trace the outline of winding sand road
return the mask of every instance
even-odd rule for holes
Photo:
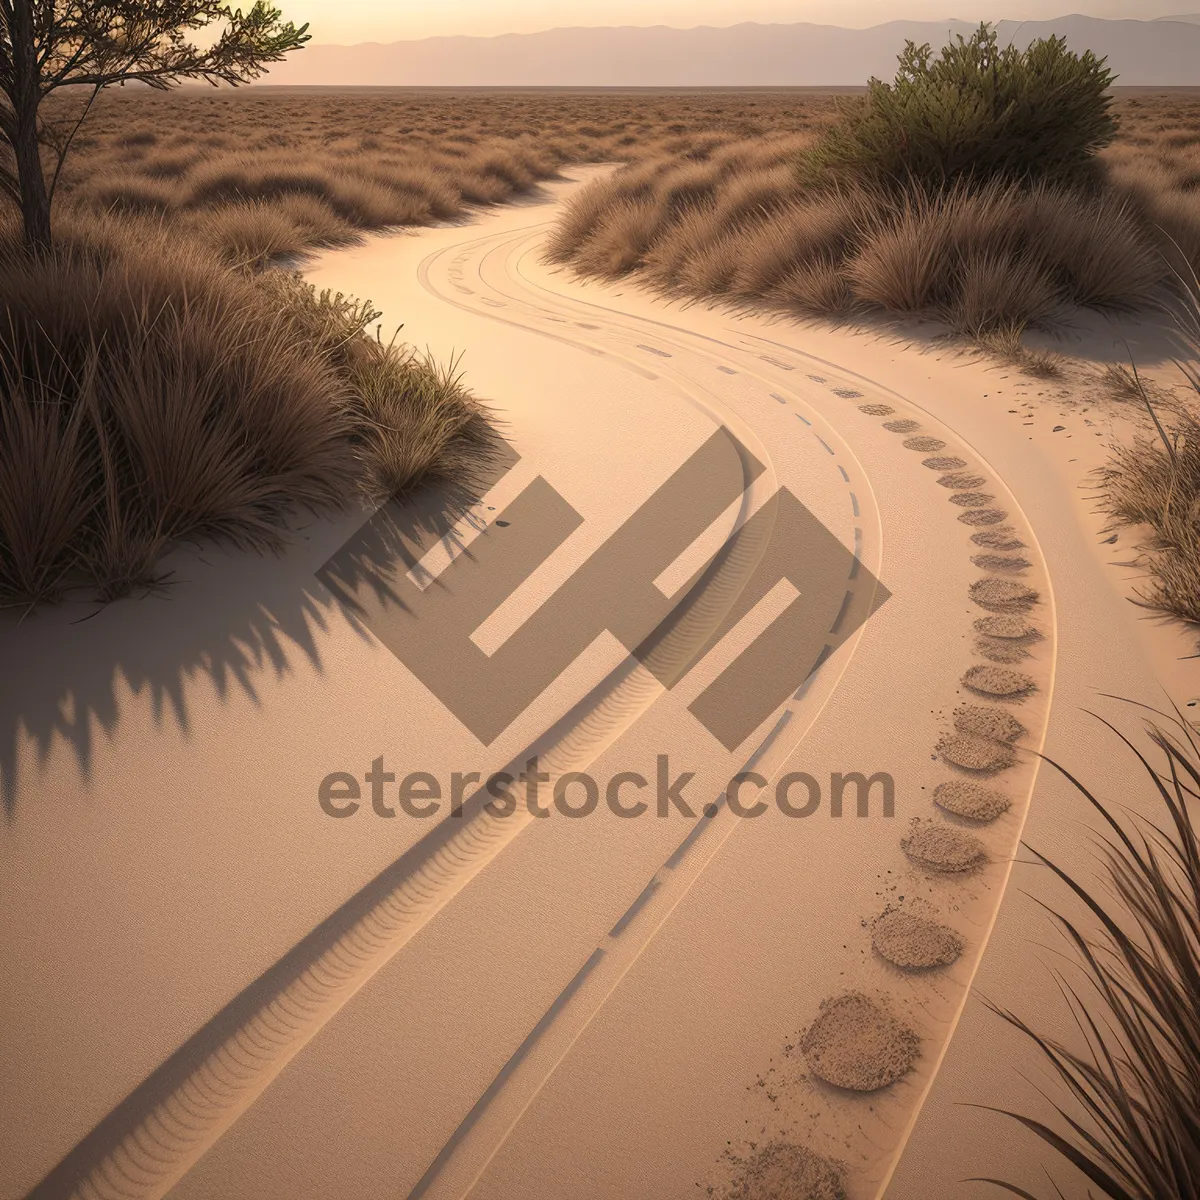
[[[273,663],[247,662],[261,775],[274,798],[218,834],[198,816],[174,828],[160,887],[179,903],[77,972],[122,977],[92,1036],[71,1036],[71,1004],[5,1065],[5,1109],[38,1114],[3,1150],[17,1166],[2,1196],[345,1197],[669,1197],[723,1184],[749,1145],[782,1136],[847,1163],[852,1197],[940,1195],[966,1174],[926,1125],[945,1118],[935,1083],[995,923],[1027,815],[1056,680],[1056,574],[987,440],[947,423],[953,402],[921,403],[810,352],[807,334],[752,318],[671,308],[630,288],[583,286],[539,261],[553,211],[533,206],[498,210],[476,224],[387,239],[322,258],[309,277],[413,317],[405,336],[470,346],[470,383],[496,404],[517,457],[445,536],[410,539],[428,591],[504,568],[531,489],[546,483],[579,518],[472,632],[476,647],[519,673],[535,658],[519,641],[645,505],[698,464],[719,502],[711,514],[678,511],[690,544],[654,581],[663,603],[630,620],[646,636],[670,613],[672,630],[649,654],[629,655],[639,637],[604,633],[485,749],[386,648],[402,615],[337,567],[354,523],[320,533],[285,565],[285,581],[310,580],[307,668],[294,624]],[[935,753],[961,703],[985,703],[960,681],[981,660],[973,649],[979,525],[937,480],[955,468],[983,478],[987,503],[1022,542],[1040,638],[1023,664],[1038,690],[1011,707],[1027,730],[1015,765],[996,782],[1012,805],[986,826],[939,814],[930,797],[955,771]],[[383,823],[367,809],[338,822],[316,810],[316,783],[333,769],[359,774],[382,752],[394,771],[517,768],[534,751],[550,776],[583,769],[602,782],[626,771],[654,780],[660,755],[694,776],[686,790],[700,816],[494,819],[468,800],[465,821]],[[869,994],[922,1038],[916,1068],[892,1087],[862,1096],[814,1081],[794,1045],[823,1000],[852,988]],[[821,619],[814,670],[724,745],[696,718],[732,664],[801,611]],[[755,771],[772,787],[785,773],[886,772],[895,782],[894,813],[830,816],[828,797],[811,817],[736,818],[723,796],[737,771]],[[897,902],[946,922],[967,944],[954,966],[908,975],[871,952],[869,921]],[[790,551],[779,489],[796,498],[842,550],[831,604],[803,604],[807,584],[778,569]],[[13,888],[18,914],[40,912],[78,853],[69,823],[53,839],[31,832],[10,856],[25,875]],[[247,783],[203,766],[247,719],[224,694],[187,721],[189,767],[205,775],[217,811]],[[911,819],[935,819],[980,841],[989,861],[969,874],[925,870],[901,850]],[[207,923],[249,946],[226,960],[195,937],[196,869],[186,855],[198,838],[224,898]],[[126,747],[106,771],[89,761],[83,784],[108,820],[129,808]],[[157,724],[132,714],[130,700],[112,742],[132,737],[142,762],[182,753]],[[12,946],[30,973],[15,1012],[32,1029],[46,1026],[32,933]],[[144,1031],[138,1012],[166,1007],[190,979],[195,1001]],[[122,910],[120,836],[113,837],[112,881],[93,903]],[[22,777],[30,795],[71,758],[60,751]],[[300,810],[301,826],[281,841],[258,825]],[[127,966],[140,948],[160,965],[135,981]],[[34,1080],[50,1036],[71,1044]],[[62,1090],[83,1072],[93,1083],[74,1103]],[[48,937],[71,913],[27,920]],[[77,930],[64,936],[63,964],[88,940]],[[725,432],[741,450],[702,457]]]

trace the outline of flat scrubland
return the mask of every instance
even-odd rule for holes
[[[828,120],[835,107],[830,95],[786,93],[620,93],[279,90],[267,88],[217,91],[194,88],[166,93],[127,92],[102,96],[78,142],[61,188],[64,208],[155,217],[199,234],[235,264],[346,242],[359,232],[397,225],[423,225],[460,216],[472,205],[500,203],[525,193],[569,163],[705,157],[720,146],[736,143],[794,144],[795,135]]]
[[[104,599],[153,582],[163,549],[182,538],[217,536],[252,545],[277,541],[290,509],[344,503],[364,489],[374,497],[459,472],[487,446],[487,416],[453,373],[369,335],[380,314],[350,298],[314,295],[278,268],[310,250],[347,243],[368,231],[460,219],[473,207],[517,200],[570,163],[613,162],[621,168],[579,194],[550,240],[549,255],[585,275],[634,277],[664,294],[820,318],[928,317],[1032,372],[1056,370],[1054,357],[1026,348],[1025,330],[1058,328],[1079,308],[1122,313],[1148,308],[1175,276],[1200,267],[1200,97],[1173,92],[1117,99],[1118,138],[1100,153],[1094,187],[990,183],[882,196],[858,180],[817,188],[796,169],[854,98],[813,91],[626,92],[243,89],[186,88],[161,94],[132,88],[102,95],[79,135],[55,199],[57,250],[33,279],[9,226],[0,245],[8,384],[0,483],[0,597],[23,605],[89,582]],[[1175,566],[1151,598],[1194,620],[1200,585],[1197,484],[1179,504],[1180,463],[1195,459],[1196,428],[1182,416],[1175,449],[1149,443],[1133,459],[1117,458],[1108,481],[1115,516],[1152,522]],[[145,449],[154,406],[171,390],[187,398],[191,435],[175,429]],[[224,445],[188,443],[219,426],[231,445],[246,446],[246,421],[268,442],[233,471]],[[34,397],[73,392],[109,400],[56,407],[52,438]],[[186,505],[171,484],[176,460],[194,464]],[[296,346],[303,337],[322,350],[306,364]],[[1137,394],[1129,373],[1114,372],[1113,386]],[[71,352],[45,345],[49,327]],[[69,467],[77,489],[58,485]]]

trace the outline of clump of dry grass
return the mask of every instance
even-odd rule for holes
[[[1117,818],[1112,808],[1058,764],[1052,763],[1087,800],[1107,828],[1101,843],[1105,876],[1100,887],[1091,889],[1034,849],[1033,853],[1085,908],[1090,925],[1051,911],[1073,952],[1082,976],[1079,984],[1059,974],[1058,981],[1086,1047],[1079,1051],[1041,1034],[1022,1017],[991,1004],[992,1009],[1033,1042],[1060,1080],[1074,1113],[1055,1103],[1060,1129],[1013,1111],[1003,1112],[1037,1135],[1056,1155],[1105,1196],[1145,1200],[1200,1195],[1200,958],[1200,843],[1192,813],[1200,797],[1200,741],[1181,721],[1178,736],[1151,725],[1147,734],[1158,765],[1123,735],[1118,735],[1146,770],[1147,795],[1153,799],[1160,816]],[[1031,1198],[1030,1193],[1004,1181],[987,1179],[1009,1193]],[[1052,1181],[1056,1196],[1066,1194]]]
[[[50,258],[29,256],[11,230],[0,242],[0,603],[28,606],[88,585],[102,601],[162,582],[157,564],[175,542],[210,540],[261,550],[279,546],[291,513],[339,508],[358,495],[378,498],[446,468],[457,472],[464,449],[483,450],[487,420],[454,375],[365,336],[365,326],[378,315],[369,305],[315,292],[282,271],[259,276],[231,271],[197,244],[143,220],[80,218],[60,223],[58,245]]]
[[[550,261],[571,264],[580,274],[613,279],[634,272],[666,294],[762,306],[795,314],[846,317],[859,312],[934,318],[1035,375],[1058,374],[1058,356],[1025,348],[1020,337],[1027,328],[1056,329],[1074,307],[1123,312],[1148,305],[1169,271],[1131,207],[1115,198],[1044,185],[1032,189],[1002,182],[974,188],[961,183],[933,196],[924,191],[887,195],[856,186],[806,188],[782,168],[796,150],[795,138],[762,139],[753,158],[742,154],[736,175],[721,169],[735,154],[730,146],[710,158],[703,186],[681,202],[675,190],[678,169],[667,159],[641,161],[591,185],[575,198],[547,246]],[[738,197],[755,196],[753,205],[730,203],[735,187]]]
[[[1182,406],[1167,429],[1159,415],[1154,398],[1135,367],[1111,376],[1146,407],[1157,431],[1155,439],[1141,438],[1114,447],[1107,463],[1097,472],[1102,508],[1123,525],[1147,527],[1150,535],[1145,548],[1151,581],[1140,593],[1142,603],[1200,626],[1200,420],[1192,410]],[[1200,397],[1200,284],[1194,276],[1181,278],[1181,301],[1172,308],[1185,353],[1178,362],[1194,394]]]
[[[107,93],[99,99],[78,140],[62,183],[64,203],[117,212],[150,213],[200,229],[234,262],[257,261],[343,241],[354,232],[458,218],[472,206],[501,203],[527,192],[571,162],[634,162],[657,157],[673,177],[665,184],[668,207],[679,212],[709,195],[717,171],[728,177],[719,202],[724,221],[770,206],[779,191],[780,179],[737,181],[743,166],[756,160],[759,138],[800,146],[809,140],[796,131],[820,127],[833,111],[830,97],[781,94],[680,94],[650,100],[642,95],[376,91],[365,94],[331,89],[305,93],[263,87],[220,92],[186,88],[163,94]]]
[[[1139,593],[1143,602],[1200,626],[1200,420],[1186,410],[1177,416],[1165,440],[1136,439],[1132,444],[1115,446],[1109,461],[1099,474],[1104,509],[1121,523],[1148,527],[1150,534],[1147,549],[1152,582]]]

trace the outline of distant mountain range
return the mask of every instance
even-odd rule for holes
[[[896,21],[862,30],[811,24],[741,24],[725,28],[676,29],[665,27],[560,28],[543,32],[492,37],[449,37],[347,46],[313,44],[274,69],[263,82],[288,85],[701,87],[724,86],[818,86],[862,84],[872,75],[890,79],[906,39],[941,47],[951,34],[971,34],[973,22],[948,20],[937,22]],[[1000,39],[1020,44],[1051,35],[1065,36],[1070,47],[1106,56],[1123,85],[1200,85],[1200,15],[1143,21],[1101,19],[1074,14],[1046,22],[998,22]]]

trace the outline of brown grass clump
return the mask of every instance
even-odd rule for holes
[[[989,696],[1012,698],[1019,698],[1027,695],[1036,690],[1036,682],[1028,675],[992,666],[973,666],[963,674],[962,683],[972,691]]]
[[[987,853],[982,843],[974,836],[950,825],[933,820],[923,820],[916,818],[913,822],[908,836],[902,840],[902,847],[910,859],[920,866],[939,873],[960,873],[976,869],[987,861]]]
[[[798,1144],[775,1140],[756,1148],[749,1158],[739,1162],[737,1174],[721,1195],[723,1200],[847,1200],[845,1172],[839,1165]]]
[[[938,806],[957,816],[981,822],[991,822],[1008,810],[1012,802],[1002,793],[968,780],[954,780],[941,783],[935,787],[933,795],[934,801]]]
[[[931,470],[946,471],[963,468],[968,464],[960,458],[952,456],[936,456],[922,460],[922,465]]]
[[[909,433],[914,432],[920,428],[920,423],[914,420],[898,420],[884,423],[883,427],[891,432],[900,433]]]
[[[970,733],[957,733],[942,738],[935,748],[936,753],[945,761],[959,768],[984,774],[993,774],[1008,769],[1016,763],[1016,757],[1011,747],[1005,743]]]
[[[819,1015],[800,1040],[800,1046],[810,1069],[815,1076],[835,1086],[859,1092],[876,1091],[897,1081],[912,1069],[920,1052],[920,1039],[916,1033],[898,1021],[871,999],[859,992],[848,992],[821,1002]]]
[[[929,969],[952,964],[960,957],[965,946],[963,939],[953,930],[939,922],[920,917],[900,909],[888,910],[875,920],[872,929],[872,944],[877,953],[894,965],[909,970]]]
[[[147,223],[78,217],[59,226],[58,247],[49,258],[33,258],[10,235],[0,243],[0,603],[28,606],[86,585],[103,601],[163,582],[156,563],[176,542],[210,540],[257,550],[279,547],[293,512],[338,509],[357,496],[377,498],[441,472],[455,474],[490,440],[485,415],[458,384],[363,335],[374,310],[341,297],[321,296],[282,272],[259,277],[232,272],[198,246]],[[401,476],[390,469],[397,458],[410,464]]]
[[[1200,419],[1184,411],[1174,421],[1173,429],[1157,440],[1138,439],[1129,445],[1117,446],[1099,475],[1104,509],[1122,524],[1144,526],[1150,533],[1145,547],[1152,582],[1140,590],[1140,598],[1145,605],[1170,613],[1195,624],[1200,624]]]
[[[895,412],[894,408],[885,404],[866,404],[858,406],[859,411],[870,416],[886,416]]]
[[[1057,1076],[1063,1100],[1083,1114],[1074,1118],[1052,1095],[1057,1129],[1024,1114],[1005,1112],[1048,1145],[1074,1180],[1089,1179],[1099,1195],[1147,1200],[1200,1195],[1200,1109],[1196,1103],[1200,1064],[1200,1010],[1195,1002],[1200,969],[1200,843],[1193,811],[1200,788],[1200,741],[1184,723],[1172,721],[1179,733],[1149,727],[1146,751],[1120,734],[1145,771],[1143,792],[1157,810],[1147,817],[1132,815],[1127,793],[1106,803],[1058,764],[1052,763],[1084,797],[1102,822],[1100,879],[1081,881],[1031,847],[1032,854],[1063,886],[1072,906],[1049,909],[1055,925],[1072,949],[1076,970],[1055,974],[1072,1019],[1068,1026],[1083,1034],[1065,1043],[1042,1033],[1012,1012],[989,1006],[1031,1041]],[[1065,1191],[1051,1175],[1049,1184],[1060,1197],[1075,1189],[1067,1182]],[[1029,1194],[1000,1181],[1008,1193]]]
[[[1005,742],[1013,742],[1026,735],[1027,730],[1012,714],[1000,708],[968,704],[958,707],[953,714],[954,726],[960,733],[973,734]]]
[[[905,439],[902,444],[906,449],[926,453],[937,451],[943,449],[947,443],[934,437],[920,436]]]

